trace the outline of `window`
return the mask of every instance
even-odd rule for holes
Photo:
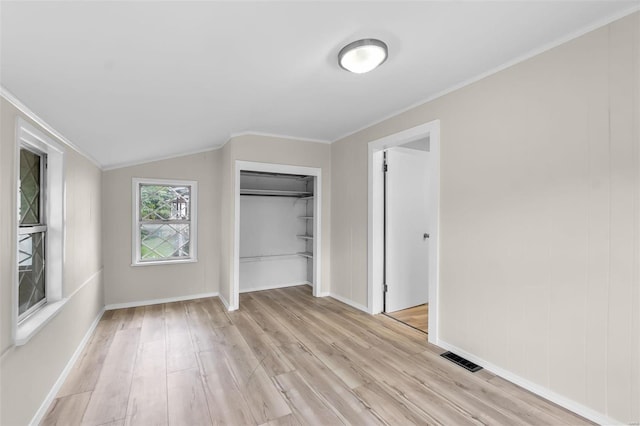
[[[16,181],[17,231],[15,240],[16,268],[13,303],[13,337],[16,345],[23,345],[60,311],[66,302],[62,295],[64,240],[64,149],[42,132],[19,117],[17,121],[16,134],[17,151],[16,155],[17,171]]]
[[[21,146],[19,157],[19,220],[18,243],[18,319],[22,319],[42,306],[46,301],[45,248],[47,228],[43,205],[43,197],[45,185],[44,172],[46,165],[46,155]]]
[[[133,265],[145,265],[165,263],[188,262],[193,262],[197,260],[196,251],[196,242],[197,182],[191,181],[180,181],[133,179],[134,204],[134,232]]]

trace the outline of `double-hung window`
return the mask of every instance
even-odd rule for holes
[[[44,205],[45,181],[46,154],[21,146],[19,156],[19,207],[18,252],[18,321],[22,320],[46,303],[45,245],[47,240],[47,224]]]
[[[14,298],[13,333],[15,345],[23,345],[58,313],[67,300],[62,297],[64,241],[64,150],[60,145],[25,120],[18,118],[16,125],[16,151],[17,172],[16,181],[17,229],[15,242],[17,266]]]
[[[167,263],[193,262],[197,260],[196,249],[197,225],[196,221],[197,203],[197,182],[193,181],[144,179],[133,179],[133,201],[134,215],[132,261],[133,265],[143,265]]]

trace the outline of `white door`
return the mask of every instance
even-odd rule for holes
[[[386,216],[385,255],[386,261],[385,282],[387,289],[385,296],[385,312],[392,312],[423,304],[428,302],[429,229],[428,208],[428,179],[429,153],[425,151],[398,147],[387,150],[386,194],[385,201]]]

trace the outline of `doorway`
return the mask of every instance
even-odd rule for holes
[[[368,149],[369,178],[368,221],[368,306],[371,314],[386,313],[394,310],[394,296],[388,293],[390,282],[385,282],[386,272],[392,272],[387,278],[392,280],[393,272],[387,270],[386,257],[392,254],[393,247],[387,245],[387,233],[386,224],[385,191],[384,154],[387,150],[387,156],[392,148],[398,148],[398,152],[411,150],[424,151],[424,149],[415,149],[421,144],[427,144],[428,160],[426,183],[418,190],[413,182],[407,186],[420,192],[420,196],[425,196],[426,204],[426,229],[419,231],[407,231],[411,237],[397,237],[401,245],[404,238],[414,239],[408,246],[417,243],[427,247],[426,251],[418,250],[415,255],[426,268],[427,282],[421,281],[421,290],[427,290],[426,295],[428,326],[428,342],[438,344],[438,288],[439,282],[438,267],[439,245],[439,156],[440,139],[439,132],[440,127],[439,120],[431,122],[370,142]],[[405,295],[401,289],[395,300],[401,300]]]
[[[384,191],[384,244],[383,305],[384,313],[393,318],[423,332],[428,333],[429,259],[430,232],[429,213],[429,169],[430,163],[429,136],[383,151]]]

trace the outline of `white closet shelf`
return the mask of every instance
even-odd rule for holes
[[[311,252],[299,252],[298,255],[308,258],[313,258],[313,253]]]
[[[314,196],[312,195],[307,195],[312,193],[307,193],[306,192],[307,196],[301,196],[300,200],[310,200],[314,199]]]
[[[303,235],[297,235],[298,238],[309,240],[313,240],[313,236]]]
[[[285,254],[264,255],[254,256],[240,256],[240,261],[253,261],[257,260],[268,259],[284,257],[289,257],[298,256],[301,254],[299,253],[287,253]]]
[[[240,195],[253,195],[274,196],[295,197],[305,199],[309,197],[311,193],[304,191],[278,190],[249,189],[240,188]]]
[[[315,217],[313,216],[300,216],[297,218],[307,220],[311,220]]]

